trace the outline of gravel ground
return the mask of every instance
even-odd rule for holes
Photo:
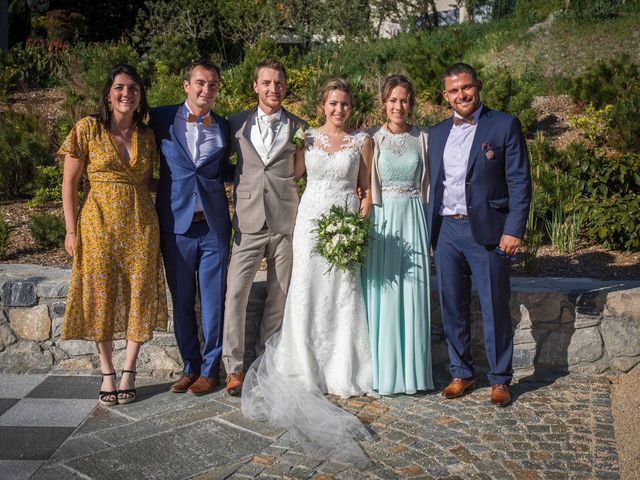
[[[633,373],[619,376],[613,378],[612,393],[612,412],[614,420],[614,426],[617,449],[619,457],[620,480],[640,480],[640,422],[638,422],[638,413],[640,409],[640,368]]]

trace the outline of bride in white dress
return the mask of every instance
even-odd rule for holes
[[[296,159],[296,177],[307,172],[307,184],[299,206],[293,238],[293,271],[286,303],[282,330],[267,341],[265,353],[252,364],[246,376],[242,392],[242,411],[246,416],[288,428],[307,450],[335,460],[360,464],[368,461],[353,438],[371,436],[356,417],[335,406],[323,396],[327,393],[345,398],[356,395],[372,394],[372,363],[359,267],[349,273],[334,269],[330,271],[326,260],[314,252],[316,220],[334,205],[347,205],[354,211],[359,209],[366,215],[371,205],[369,189],[372,141],[365,133],[350,134],[346,125],[354,99],[346,82],[341,79],[327,81],[321,90],[319,108],[326,120],[320,128],[307,130],[304,153]],[[356,185],[365,193],[361,203],[356,195]]]

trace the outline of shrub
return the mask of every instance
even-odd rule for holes
[[[44,24],[47,32],[47,38],[50,40],[57,39],[69,42],[79,39],[83,39],[87,32],[87,20],[85,16],[80,13],[62,9],[55,9],[47,12],[44,20]]]
[[[611,130],[611,113],[613,109],[613,105],[605,105],[602,109],[597,109],[593,104],[589,104],[583,114],[570,117],[569,122],[570,126],[583,132],[594,146],[602,146],[606,144]]]
[[[62,173],[59,167],[55,166],[37,166],[35,172],[34,184],[35,188],[34,196],[28,202],[28,207],[34,207],[44,205],[51,202],[61,201],[62,177]]]
[[[17,197],[31,191],[36,166],[44,165],[50,162],[48,137],[35,117],[28,115],[24,115],[11,111],[0,112],[0,196]]]
[[[0,215],[0,259],[5,257],[7,250],[9,235],[9,227],[5,220]]]
[[[185,98],[184,90],[182,88],[183,75],[179,74],[172,74],[167,66],[158,61],[155,65],[150,87],[147,91],[147,98],[150,105],[154,106],[174,104],[183,102]]]
[[[635,250],[640,249],[640,224],[637,220],[640,216],[640,175],[637,170],[637,166],[640,162],[640,155],[636,153],[612,154],[606,155],[580,144],[572,144],[565,150],[566,164],[575,166],[572,173],[577,180],[576,189],[578,196],[573,209],[581,212],[589,237],[607,248]]]
[[[51,49],[43,40],[27,41],[26,46],[14,46],[3,59],[3,73],[0,81],[7,90],[20,86],[24,88],[35,87],[49,87],[58,84],[67,60],[65,45],[57,43],[51,45]]]
[[[57,247],[63,245],[65,237],[65,225],[63,220],[59,217],[53,214],[44,213],[35,215],[31,219],[30,232],[37,245],[46,248]]]
[[[593,66],[583,75],[576,78],[571,87],[571,95],[575,101],[592,104],[596,110],[603,109],[608,105],[613,105],[610,111],[610,122],[611,134],[607,142],[611,147],[633,150],[638,150],[640,146],[640,123],[634,120],[640,117],[640,66],[632,62],[629,57],[625,55],[618,60],[613,60],[608,63],[600,62]]]
[[[503,68],[493,71],[481,72],[480,77],[488,79],[483,88],[482,97],[488,106],[511,114],[519,118],[525,132],[527,132],[536,119],[536,112],[530,107],[533,99],[533,93],[529,87],[526,79],[515,78],[507,68]]]
[[[616,17],[620,11],[624,3],[624,0],[571,0],[567,15],[568,17],[579,20],[585,20],[600,21]]]
[[[149,60],[156,64],[159,62],[168,69],[169,74],[181,76],[185,66],[191,62],[198,59],[200,56],[196,43],[184,34],[166,35],[167,34],[154,36],[151,41],[150,51],[147,54]]]

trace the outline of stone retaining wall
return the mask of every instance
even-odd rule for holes
[[[542,374],[575,372],[586,374],[621,373],[640,368],[640,281],[602,281],[586,279],[532,278],[514,278],[512,282],[511,309],[514,328],[514,368],[517,377]],[[69,270],[29,265],[0,265],[0,372],[92,372],[98,368],[97,352],[94,343],[80,340],[63,341],[59,339],[68,286]],[[154,339],[142,347],[137,371],[159,377],[167,377],[182,371],[171,320],[167,332],[156,332]],[[432,339],[433,361],[437,368],[446,368],[448,360],[437,297],[437,284],[432,289]],[[265,295],[264,274],[260,271],[251,293],[248,309],[247,341],[250,345],[255,340]],[[485,361],[478,299],[474,296],[472,303],[472,347],[481,371]],[[124,340],[115,340],[114,345],[116,367],[122,366],[124,357]],[[247,348],[246,363],[252,361],[251,349]]]

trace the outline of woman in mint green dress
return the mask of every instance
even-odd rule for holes
[[[387,77],[381,90],[381,99],[387,119],[384,125],[369,131],[374,141],[374,150],[371,188],[374,207],[371,216],[374,224],[367,262],[363,267],[363,283],[369,328],[374,372],[373,387],[381,395],[404,393],[412,394],[418,391],[433,389],[430,340],[430,275],[429,240],[426,222],[426,206],[429,180],[426,159],[427,133],[408,123],[415,101],[414,89],[409,79],[401,74]]]

